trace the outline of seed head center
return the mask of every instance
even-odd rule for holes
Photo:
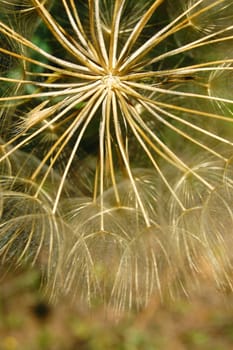
[[[115,88],[119,87],[120,81],[120,80],[117,76],[113,75],[110,72],[109,74],[104,76],[102,79],[103,84],[105,87],[105,88],[110,90]]]

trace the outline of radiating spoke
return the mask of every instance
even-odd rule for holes
[[[68,172],[81,141],[84,133],[85,133],[86,129],[93,117],[93,116],[104,98],[104,94],[100,94],[102,93],[101,89],[100,91],[96,92],[88,102],[86,106],[84,108],[82,112],[82,113],[85,117],[87,113],[90,112],[90,113],[86,119],[82,128],[80,131],[70,156],[68,160],[64,171],[62,177],[57,193],[53,208],[53,213],[55,213],[57,209],[58,204],[61,194]],[[90,108],[93,106],[93,100],[94,102],[94,108]]]

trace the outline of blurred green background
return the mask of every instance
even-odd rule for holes
[[[209,284],[203,284],[200,292],[192,293],[189,299],[179,298],[181,299],[163,303],[154,296],[146,309],[137,312],[125,313],[116,320],[110,309],[107,314],[101,306],[90,310],[75,302],[73,304],[67,299],[61,299],[55,303],[50,303],[40,291],[40,273],[35,269],[30,271],[22,269],[7,272],[7,267],[1,266],[0,308],[0,350],[112,350],[181,350],[185,349],[222,350],[229,350],[233,348],[233,293],[220,293]]]

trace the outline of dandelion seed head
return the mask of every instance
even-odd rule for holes
[[[23,237],[18,256],[23,257],[31,248],[31,242],[39,236],[39,245],[44,242],[37,229],[36,210],[43,219],[41,231],[48,240],[49,252],[47,258],[52,259],[52,251],[64,251],[62,245],[67,246],[67,257],[59,259],[59,265],[64,266],[64,284],[67,291],[76,290],[90,305],[93,295],[121,310],[136,305],[139,309],[155,292],[163,295],[163,278],[172,290],[173,276],[183,275],[176,284],[186,291],[185,277],[190,271],[195,280],[203,267],[196,260],[207,261],[205,249],[210,249],[213,263],[220,260],[211,245],[205,240],[204,217],[208,217],[204,204],[211,207],[209,199],[228,177],[233,144],[232,135],[232,96],[229,88],[232,69],[232,25],[233,13],[232,2],[227,0],[196,0],[172,2],[167,0],[143,1],[117,0],[108,4],[105,0],[80,1],[64,0],[60,2],[33,0],[21,2],[0,1],[8,7],[0,21],[0,39],[6,38],[6,45],[0,48],[1,60],[19,62],[21,75],[15,74],[15,63],[2,73],[3,91],[0,98],[1,110],[0,124],[2,141],[0,156],[1,172],[1,190],[6,198],[1,201],[3,237],[10,237],[5,246],[10,248],[17,237]],[[11,190],[17,203],[20,196],[25,200],[21,213],[9,211],[12,218],[5,212],[10,204],[7,192]],[[19,184],[21,178],[33,185],[33,194],[26,188],[8,186],[7,176],[11,176],[12,183]],[[60,225],[56,222],[64,224],[68,238],[59,240]],[[194,164],[193,154],[203,155],[207,158]],[[17,21],[11,19],[10,13],[15,13]],[[195,229],[190,222],[199,220]],[[11,223],[19,222],[20,231]],[[45,40],[37,41],[42,32]],[[109,265],[114,265],[111,277]],[[29,21],[22,24],[26,15]],[[34,24],[30,18],[37,18]],[[230,212],[229,204],[225,209]],[[187,268],[181,269],[187,262]]]

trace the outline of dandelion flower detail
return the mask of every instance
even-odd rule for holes
[[[31,195],[36,203],[45,189],[51,194],[49,213],[64,222],[67,228],[67,240],[74,241],[67,258],[60,264],[70,269],[64,283],[69,291],[73,288],[73,283],[78,275],[76,291],[91,300],[91,294],[101,296],[107,303],[112,300],[116,308],[121,309],[135,305],[142,306],[155,291],[162,293],[161,283],[163,272],[167,276],[176,271],[176,262],[181,265],[188,258],[186,254],[171,254],[172,241],[176,236],[170,226],[178,227],[175,215],[186,215],[190,203],[178,189],[170,175],[176,173],[182,180],[188,173],[193,179],[193,192],[197,187],[196,198],[210,195],[216,186],[211,177],[203,175],[186,156],[201,153],[226,167],[233,146],[232,133],[228,131],[232,126],[232,93],[229,89],[230,82],[225,86],[225,76],[232,76],[233,4],[227,0],[216,0],[178,1],[175,9],[172,1],[166,0],[145,1],[116,0],[109,3],[103,0],[76,1],[72,0],[62,0],[58,2],[37,0],[14,1],[0,0],[5,9],[0,19],[0,38],[5,44],[0,47],[0,58],[9,67],[2,72],[1,81],[2,85],[0,101],[1,109],[1,168],[7,168],[18,151],[33,159],[25,176],[29,182],[36,184],[36,191]],[[21,165],[9,170],[17,182],[22,172]],[[114,258],[115,263],[113,275],[103,266]],[[196,260],[196,249],[193,245],[188,256],[189,261]],[[1,182],[3,190],[2,211],[9,200],[4,199],[4,184],[5,178],[3,173]],[[31,241],[35,223],[30,223],[31,229],[25,233]],[[2,215],[2,227],[7,227],[9,219]],[[53,234],[48,224],[48,236]],[[29,215],[26,204],[24,216]],[[228,48],[223,56],[222,47]],[[25,16],[29,20],[23,25]],[[24,255],[24,247],[21,252],[20,257]],[[195,262],[189,264],[195,269]],[[4,235],[9,235],[4,228]],[[80,285],[85,289],[80,292]]]

